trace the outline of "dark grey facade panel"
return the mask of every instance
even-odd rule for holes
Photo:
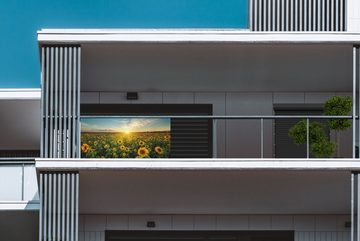
[[[250,6],[249,10],[250,22],[249,26],[252,31],[346,31],[346,0],[250,0]]]
[[[42,112],[43,116],[42,125],[42,130],[41,157],[46,158],[66,158],[79,157],[79,135],[78,131],[80,125],[79,121],[80,117],[80,77],[81,54],[79,46],[43,46],[41,50],[42,72]]]

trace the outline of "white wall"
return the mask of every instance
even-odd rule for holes
[[[322,104],[330,97],[336,95],[349,95],[349,93],[339,92],[139,92],[139,100],[135,101],[127,101],[125,92],[81,92],[81,103],[106,104],[132,104],[139,103],[155,104],[168,103],[213,104],[213,115],[273,115],[273,104]],[[250,120],[222,120],[217,122],[217,157],[234,157],[239,158],[260,157],[260,121]],[[273,129],[273,121],[267,119],[264,123],[264,157],[273,157],[274,150]],[[338,157],[350,157],[352,152],[351,146],[352,140],[352,130],[340,133],[339,138],[341,142]]]
[[[348,29],[346,29],[350,32],[360,32],[360,2],[357,0],[347,0],[347,5],[348,3],[347,10],[348,18],[347,16],[348,22]]]
[[[350,229],[344,227],[345,222],[351,218],[347,215],[252,215],[155,215],[80,215],[79,224],[79,241],[105,241],[105,230],[165,230],[169,231],[174,230],[222,230],[295,230],[295,241],[350,241]],[[151,229],[146,227],[146,221],[156,221],[156,228]]]
[[[28,202],[38,203],[39,201],[37,180],[36,171],[35,165],[26,165],[22,168],[22,164],[14,165],[4,165],[0,165],[0,209],[4,209],[9,202],[15,203]],[[10,205],[8,209],[11,209]]]

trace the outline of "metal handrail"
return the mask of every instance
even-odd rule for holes
[[[207,119],[308,119],[352,119],[354,116],[334,116],[314,115],[258,115],[207,115],[209,116],[203,115],[196,116],[188,115],[190,116],[182,115],[140,115],[87,115],[83,115],[79,118],[167,118],[190,119],[200,119],[198,118]],[[357,115],[356,118],[360,118]]]

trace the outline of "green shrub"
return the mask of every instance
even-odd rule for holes
[[[325,133],[325,129],[328,128],[335,131],[343,131],[349,129],[351,126],[351,121],[348,119],[335,119],[331,120],[327,120],[326,125],[320,123],[316,121],[309,121],[309,145],[310,153],[316,157],[320,158],[331,157],[334,155],[337,147],[336,143],[330,141]],[[334,96],[325,102],[324,109],[324,114],[328,116],[344,116],[348,115],[352,108],[352,101],[351,97],[347,97]],[[288,130],[288,134],[293,140],[295,144],[299,145],[302,144],[306,144],[307,140],[307,124],[306,120],[301,120]]]

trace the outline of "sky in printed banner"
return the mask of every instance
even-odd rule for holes
[[[99,117],[97,118],[81,118],[81,132],[112,132],[110,133],[117,132],[127,133],[136,132],[143,132],[166,131],[170,131],[171,122],[169,118],[131,118],[109,117]]]
[[[0,39],[0,88],[40,88],[40,73],[39,52],[36,40],[36,31],[43,28],[218,28],[235,28],[240,29],[247,28],[248,11],[247,0],[2,0],[0,4],[0,25],[2,33]]]

